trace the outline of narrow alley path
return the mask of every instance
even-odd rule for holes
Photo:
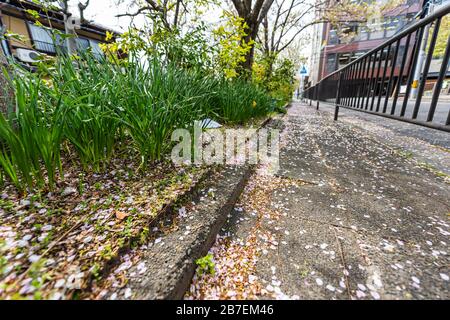
[[[411,157],[397,145],[357,125],[358,121],[333,121],[331,113],[295,102],[279,125],[284,129],[281,138],[281,169],[276,176],[267,175],[264,168],[259,168],[251,178],[227,224],[211,250],[216,270],[215,275],[205,274],[194,277],[187,299],[245,298],[264,299],[450,299],[450,261],[448,256],[450,199],[450,190],[447,178],[444,174],[437,175]],[[448,151],[435,148],[435,153],[442,153],[442,158],[448,161]]]

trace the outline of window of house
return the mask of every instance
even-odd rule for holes
[[[384,21],[382,20],[374,20],[376,21],[372,21],[368,26],[369,30],[370,28],[370,32],[369,39],[371,40],[378,39],[382,39],[384,36]]]
[[[337,34],[337,30],[330,30],[329,35],[328,44],[330,45],[334,45],[339,43],[339,39]]]
[[[341,24],[338,30],[330,30],[329,37],[329,43],[327,44],[335,44],[348,43],[352,41],[359,41],[359,28],[358,24],[354,23],[346,23],[342,25]]]
[[[363,41],[368,40],[369,35],[369,31],[365,26],[361,26],[358,28],[357,39],[359,41]]]
[[[328,74],[336,70],[336,54],[334,53],[327,55],[326,64],[326,70],[327,74]]]
[[[75,41],[77,46],[77,50],[81,51],[85,51],[89,49],[90,47],[90,43],[88,39],[82,38],[76,38]]]
[[[351,57],[351,62],[359,58],[364,55],[367,51],[364,50],[360,51],[354,52],[352,56]]]
[[[367,52],[368,51],[363,50],[361,51],[351,52],[339,53],[338,56],[338,69],[339,69],[352,62],[359,58]]]
[[[341,37],[342,37],[344,41],[349,41],[355,38],[358,34],[358,25],[353,23],[349,24],[348,24],[343,27],[341,33]]]
[[[403,19],[400,17],[390,17],[392,18],[387,18],[385,25],[386,30],[385,37],[391,37],[396,34],[398,30],[402,27],[402,23]]]
[[[346,52],[348,53],[339,53],[338,56],[338,69],[339,69],[346,65],[350,62],[350,53]]]
[[[65,48],[65,43],[58,34],[53,34],[48,30],[42,27],[36,25],[32,23],[29,23],[30,33],[31,33],[31,37],[33,41],[35,49],[43,52],[50,53],[57,53],[57,46],[61,49]]]
[[[416,16],[416,13],[407,13],[405,19],[404,17],[405,23],[403,24],[407,24],[410,23],[414,21]]]
[[[102,57],[104,54],[99,45],[100,43],[99,41],[93,40],[91,39],[89,40],[91,49],[93,54],[98,57]]]

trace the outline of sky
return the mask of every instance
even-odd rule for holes
[[[128,8],[128,4],[117,5],[117,0],[91,0],[90,4],[85,13],[85,17],[93,22],[109,28],[116,31],[122,32],[127,30],[131,21],[131,17],[115,17],[119,14],[127,12],[133,12],[133,10]],[[220,21],[222,9],[217,7],[204,14],[203,19],[208,23],[214,24]],[[311,45],[304,45],[300,50],[299,54],[308,57],[311,55]],[[134,17],[134,22],[138,27],[144,25],[144,20],[143,16]],[[78,2],[77,0],[72,0],[71,2],[73,7],[72,11],[75,15],[79,12],[76,6]]]
[[[128,27],[130,25],[131,19],[130,17],[125,17],[117,18],[116,16],[121,13],[127,12],[127,5],[123,4],[118,6],[116,0],[91,0],[88,8],[86,9],[85,14],[86,18],[93,21],[93,22],[112,29],[119,31],[125,31]],[[74,15],[78,15],[78,10],[76,6],[77,1],[72,1],[71,4]],[[138,25],[143,22],[143,17],[136,17],[134,22]]]
[[[89,6],[86,10],[85,14],[86,18],[93,21],[93,22],[118,31],[124,31],[128,29],[132,19],[131,17],[123,17],[117,18],[117,14],[122,14],[128,12],[133,12],[133,10],[128,8],[128,5],[123,3],[121,5],[117,5],[117,0],[91,0]],[[205,14],[205,18],[207,22],[217,22],[221,14],[221,9],[217,8]],[[138,26],[142,26],[144,23],[144,19],[142,16],[134,17],[134,23]],[[71,5],[72,7],[72,12],[76,15],[78,12],[77,1],[73,0]]]

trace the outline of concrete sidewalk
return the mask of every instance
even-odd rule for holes
[[[281,175],[313,182],[318,184],[298,188],[296,192],[283,195],[275,194],[274,202],[286,202],[289,215],[283,222],[290,235],[283,236],[290,245],[280,247],[278,261],[287,261],[278,268],[286,279],[286,290],[305,298],[346,298],[350,297],[387,298],[450,298],[449,263],[447,244],[449,235],[448,216],[450,209],[450,186],[426,170],[419,168],[411,161],[397,155],[389,145],[382,144],[377,137],[369,132],[343,122],[333,122],[332,114],[297,104],[293,107],[286,119],[290,137],[288,145],[283,149],[281,157]],[[309,274],[300,281],[295,265],[306,266]],[[349,281],[350,291],[343,290],[340,295],[330,287],[337,288]],[[323,282],[323,287],[316,284],[319,277]],[[330,250],[335,252],[335,258],[331,259]],[[311,286],[305,290],[307,282]],[[265,265],[261,260],[261,268]]]
[[[215,294],[238,276],[226,274],[232,252],[234,246],[244,248],[251,245],[257,247],[254,259],[246,257],[244,270],[252,270],[251,275],[239,274],[244,284],[235,284],[222,294],[226,295],[238,288],[246,288],[257,278],[260,287],[239,297],[321,299],[450,299],[448,242],[449,236],[450,188],[445,180],[417,164],[416,159],[400,154],[396,145],[389,144],[379,136],[348,121],[333,122],[331,113],[327,111],[316,111],[314,107],[294,103],[280,124],[284,129],[282,136],[281,169],[277,177],[262,177],[259,172],[252,177],[223,235],[228,238],[225,250],[212,249],[217,265],[218,274],[214,279],[222,279],[219,285],[212,280],[202,281],[196,280],[197,291],[208,297],[202,286],[212,286]],[[225,252],[227,258],[223,258],[217,252]],[[267,203],[262,199],[260,195],[267,195]],[[362,121],[350,120],[361,126]],[[256,261],[253,266],[248,266],[249,261]],[[436,148],[436,152],[447,152]]]

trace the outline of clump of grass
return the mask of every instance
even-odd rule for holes
[[[157,60],[149,61],[147,69],[140,63],[130,63],[121,75],[121,81],[129,90],[123,94],[122,105],[114,111],[132,138],[135,147],[138,151],[144,164],[149,160],[158,160],[170,149],[170,135],[175,128],[186,128],[192,126],[193,121],[202,117],[209,113],[208,104],[211,94],[211,86],[209,82],[202,79],[197,71],[188,71],[170,66],[162,66]]]
[[[89,54],[84,54],[81,58],[73,60],[66,56],[58,60],[55,68],[46,68],[51,81],[54,85],[53,91],[63,93],[62,107],[66,112],[64,127],[64,136],[76,149],[84,169],[91,167],[95,172],[105,168],[111,158],[114,148],[119,123],[113,111],[119,101],[117,92],[126,89],[115,81],[120,70],[118,66],[104,61],[99,61]],[[65,84],[62,87],[56,84]]]
[[[162,63],[154,59],[146,61],[130,58],[124,62],[111,59],[99,59],[86,52],[79,57],[60,56],[53,61],[43,61],[39,66],[37,73],[30,73],[17,67],[15,76],[10,79],[15,95],[9,109],[14,111],[7,115],[0,114],[0,182],[6,178],[22,191],[35,185],[54,187],[58,171],[62,174],[61,147],[66,141],[73,146],[84,170],[102,171],[106,169],[117,148],[132,148],[138,153],[142,169],[150,161],[159,160],[171,150],[170,135],[175,128],[192,128],[194,121],[207,117],[228,123],[244,123],[254,117],[260,117],[273,111],[273,105],[269,96],[260,88],[243,80],[227,80],[193,69],[188,70]]]
[[[251,119],[251,118],[264,116],[273,111],[273,105],[270,97],[264,90],[249,82],[242,80],[235,80],[231,81],[223,80],[218,83],[217,90],[215,97],[215,102],[216,112],[222,120],[228,123],[244,123]]]
[[[49,186],[51,190],[55,183],[57,169],[61,171],[60,146],[63,134],[62,129],[64,113],[56,104],[53,109],[49,109],[47,103],[51,95],[53,101],[61,101],[61,96],[54,96],[37,76],[24,73],[21,77],[9,78],[13,85],[15,97],[15,112],[11,113],[6,117],[0,113],[0,143],[2,150],[0,154],[0,164],[5,174],[20,191],[24,191],[26,186],[32,187],[35,180],[40,186],[45,185],[45,175]]]

